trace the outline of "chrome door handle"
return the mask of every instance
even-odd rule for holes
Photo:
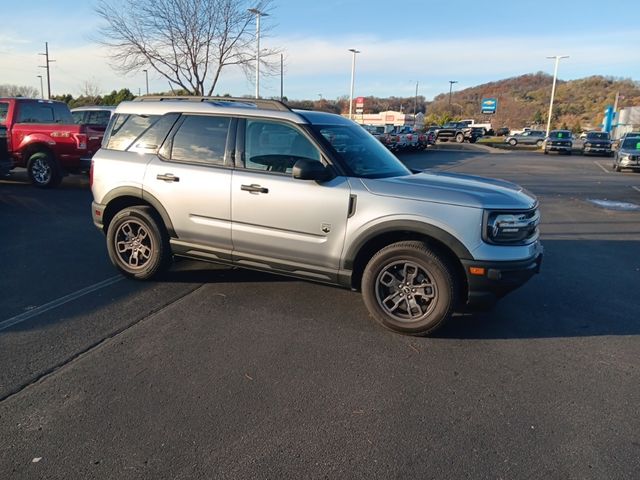
[[[166,174],[158,174],[156,178],[159,180],[162,180],[168,182],[179,182],[180,178],[173,175],[173,174],[168,173]]]
[[[263,187],[260,185],[256,184],[253,184],[249,185],[241,185],[241,190],[243,191],[247,191],[253,194],[265,193],[263,194],[265,194],[269,192],[268,188]]]

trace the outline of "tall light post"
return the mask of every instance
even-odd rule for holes
[[[348,51],[352,52],[352,58],[351,79],[350,94],[349,115],[349,119],[352,119],[353,103],[354,82],[355,76],[355,68],[356,54],[361,53],[359,50],[353,48],[348,50]]]
[[[37,75],[37,79],[38,77],[40,80],[41,98],[44,99],[43,81],[43,79],[42,75]]]
[[[259,77],[260,55],[260,18],[263,16],[268,16],[268,14],[259,10],[256,8],[252,8],[247,11],[257,16],[256,17],[256,87],[255,98],[258,99],[259,97]]]
[[[149,84],[148,75],[148,71],[149,70],[145,69],[142,71],[145,73],[146,85],[146,95],[149,95]]]
[[[558,69],[560,59],[569,58],[568,55],[561,56],[555,55],[557,56],[550,56],[545,58],[550,59],[555,59],[555,64],[553,80],[549,111],[546,132],[546,136],[548,137],[550,130],[554,100],[556,85]]]
[[[449,101],[449,110],[451,110],[452,94],[452,88],[455,83],[458,83],[458,81],[451,81],[450,79],[449,83],[450,83]]]

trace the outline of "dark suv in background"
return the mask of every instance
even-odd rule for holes
[[[544,154],[548,154],[550,152],[564,153],[571,156],[573,146],[572,137],[572,132],[568,130],[552,130],[544,142]]]
[[[581,151],[583,155],[596,154],[610,156],[612,155],[612,144],[608,132],[595,131],[587,132]]]

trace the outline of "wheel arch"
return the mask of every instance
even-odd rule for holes
[[[59,168],[58,162],[55,153],[51,147],[45,143],[38,142],[36,143],[32,143],[28,145],[22,150],[22,154],[23,162],[25,168],[29,168],[30,164],[30,160],[33,155],[39,153],[44,153],[48,154]]]
[[[158,200],[154,196],[147,193],[143,193],[141,189],[132,187],[120,187],[113,190],[106,195],[101,203],[105,206],[102,219],[103,225],[103,230],[106,234],[110,223],[114,216],[120,211],[125,208],[135,206],[147,206],[153,209],[154,213],[161,220],[163,225],[170,237],[177,237],[170,218],[166,210]]]
[[[344,268],[352,271],[351,280],[351,287],[358,290],[360,289],[362,277],[366,265],[376,252],[388,245],[401,241],[412,240],[422,241],[448,262],[453,267],[455,276],[458,281],[460,292],[460,299],[466,298],[467,288],[465,271],[460,259],[474,259],[468,249],[453,235],[438,227],[420,222],[398,220],[389,222],[371,229],[359,236],[348,249],[343,264]]]

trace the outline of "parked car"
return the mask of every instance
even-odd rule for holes
[[[482,135],[491,134],[488,132],[493,132],[493,129],[491,123],[487,123],[477,122],[473,119],[465,119],[460,121],[460,123],[464,123],[467,127],[473,128],[477,128],[482,130]]]
[[[614,156],[614,161],[612,167],[614,171],[619,172],[624,169],[640,170],[640,133],[638,136],[628,135],[623,138],[619,147]]]
[[[544,142],[544,153],[545,155],[552,152],[564,153],[571,156],[573,146],[572,139],[572,132],[567,130],[552,130]]]
[[[535,145],[539,147],[542,147],[547,132],[540,130],[528,130],[521,133],[513,134],[506,137],[504,141],[510,145],[515,146],[519,144],[526,145]]]
[[[509,128],[505,127],[500,127],[495,131],[495,135],[498,136],[508,136],[510,132]]]
[[[363,291],[364,302],[375,321],[392,330],[411,335],[427,334],[440,327],[453,311],[466,306],[490,303],[523,284],[540,269],[542,257],[538,226],[540,218],[537,199],[521,187],[505,181],[448,173],[413,173],[361,127],[338,115],[323,112],[292,110],[276,100],[188,97],[178,101],[144,96],[143,100],[120,103],[92,165],[93,221],[105,234],[110,260],[124,275],[141,280],[152,278],[169,265],[174,255],[287,275]],[[245,108],[250,101],[256,108]]]
[[[20,98],[0,98],[0,122],[6,129],[8,155],[11,161],[11,167],[25,167],[28,171],[29,177],[33,185],[43,188],[53,187],[59,184],[64,175],[89,170],[91,156],[100,146],[103,134],[94,130],[89,126],[75,124],[69,108],[65,103],[47,100]]]
[[[586,133],[581,151],[583,155],[596,154],[611,156],[613,154],[612,149],[612,143],[609,135],[607,132],[597,131],[591,131]]]

